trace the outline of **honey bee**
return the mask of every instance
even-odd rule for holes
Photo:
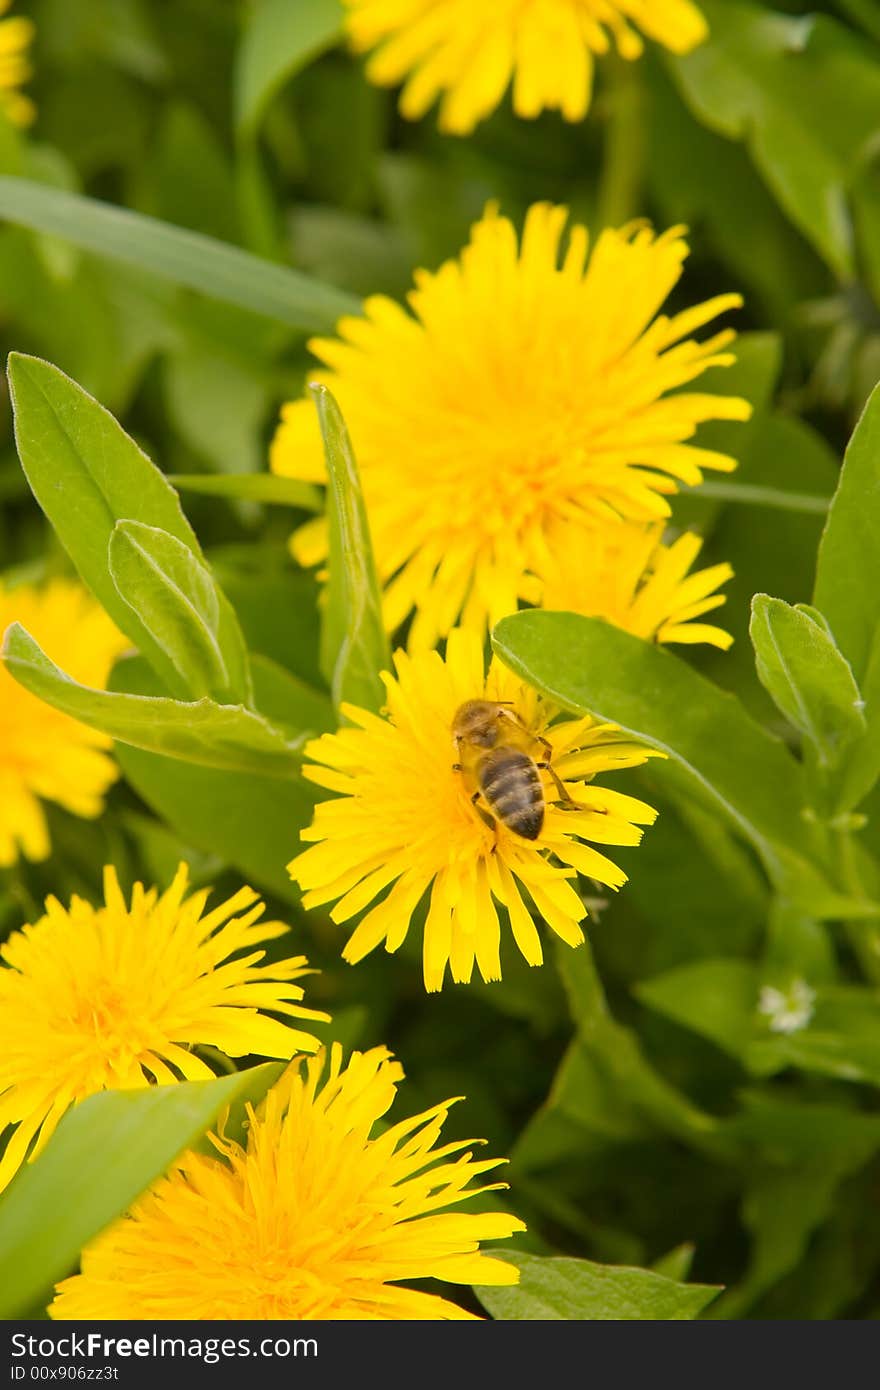
[[[508,704],[475,698],[462,704],[455,713],[452,728],[458,759],[453,770],[471,775],[477,785],[471,800],[476,806],[481,797],[493,818],[524,839],[534,841],[540,834],[544,821],[546,802],[540,771],[546,770],[554,782],[562,802],[568,806],[576,806],[550,762],[552,747],[546,739],[531,733]],[[539,762],[526,750],[538,744],[543,748],[545,757]]]

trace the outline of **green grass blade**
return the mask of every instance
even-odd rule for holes
[[[309,332],[332,330],[341,315],[360,312],[360,302],[342,291],[290,269],[270,262],[210,237],[92,199],[13,177],[0,177],[0,219],[59,237],[97,255],[110,257],[222,301]]]

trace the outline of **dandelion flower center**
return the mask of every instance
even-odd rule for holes
[[[5,968],[0,968],[0,1134],[13,1126],[0,1165],[1,1189],[30,1151],[34,1157],[69,1106],[100,1090],[212,1077],[214,1073],[191,1049],[208,1044],[233,1056],[253,1054],[287,1059],[299,1050],[314,1051],[318,1043],[310,1033],[269,1016],[300,1020],[326,1019],[326,1015],[301,1006],[302,987],[295,982],[307,972],[304,956],[265,964],[265,943],[287,932],[283,924],[262,921],[263,905],[247,887],[218,907],[206,912],[208,889],[187,895],[187,869],[183,864],[165,894],[136,884],[127,905],[112,867],[105,871],[105,904],[98,909],[76,897],[68,908],[49,897],[44,918],[12,935],[0,949]]]
[[[465,1214],[444,1210],[501,1184],[473,1188],[472,1181],[497,1166],[499,1160],[475,1161],[469,1151],[474,1140],[437,1145],[451,1101],[372,1134],[394,1099],[403,1072],[383,1047],[353,1056],[344,1070],[338,1044],[330,1052],[292,1065],[250,1119],[247,1146],[216,1136],[217,1158],[190,1153],[131,1210],[84,1251],[81,1274],[61,1283],[50,1312],[54,1318],[329,1319],[464,1319],[472,1316],[450,1301],[400,1285],[400,1281],[433,1278],[453,1283],[515,1283],[517,1270],[479,1251],[479,1241],[502,1239],[524,1228],[520,1221],[501,1212]]]
[[[546,109],[558,109],[568,121],[582,121],[590,105],[594,55],[603,56],[614,45],[624,59],[636,59],[644,48],[639,31],[677,53],[685,53],[704,40],[708,32],[704,18],[692,0],[488,0],[346,0],[348,30],[355,48],[361,51],[375,50],[367,65],[368,76],[382,86],[405,82],[400,104],[403,115],[416,120],[441,96],[440,128],[450,133],[465,134],[496,108],[512,80],[514,109],[520,117],[533,118]]]
[[[636,845],[656,813],[639,800],[594,782],[597,774],[642,764],[651,754],[612,726],[586,717],[555,722],[533,692],[496,661],[485,674],[481,641],[474,633],[451,632],[444,661],[435,651],[395,657],[396,676],[386,676],[388,718],[349,707],[344,711],[354,725],[309,744],[305,776],[338,796],[318,804],[313,823],[301,838],[314,842],[288,866],[309,908],[335,902],[330,915],[336,923],[348,922],[371,904],[342,952],[348,962],[357,962],[383,941],[390,952],[399,949],[421,900],[427,903],[423,950],[425,988],[440,990],[448,966],[456,983],[470,981],[475,964],[486,981],[500,978],[501,910],[524,957],[533,965],[542,963],[542,947],[531,909],[572,947],[584,941],[581,923],[588,911],[572,880],[580,872],[616,890],[627,876],[592,844]],[[513,819],[474,801],[473,769],[457,767],[463,760],[454,738],[455,713],[474,698],[504,705],[517,729],[514,744],[537,751],[532,763],[540,777],[544,814],[535,839],[518,832]],[[548,760],[575,807],[560,803],[559,789],[551,772],[536,765]]]
[[[581,547],[589,530],[626,521],[646,525],[669,515],[668,497],[680,484],[697,485],[706,469],[731,469],[732,459],[689,442],[703,420],[748,418],[746,401],[685,389],[709,367],[731,364],[732,331],[725,328],[699,343],[689,335],[741,300],[726,294],[670,317],[659,311],[681,274],[687,250],[680,227],[657,236],[644,224],[601,233],[589,259],[586,229],[576,225],[563,246],[567,210],[538,203],[530,209],[520,243],[510,221],[489,210],[461,255],[432,274],[420,271],[409,299],[412,314],[383,296],[366,300],[363,318],[341,320],[338,339],[314,341],[310,347],[330,370],[318,375],[337,397],[350,427],[363,481],[377,565],[385,588],[385,622],[392,631],[415,609],[409,640],[411,650],[430,648],[456,624],[479,629],[516,609],[523,580],[545,563],[554,530],[565,523],[582,528]],[[319,433],[309,402],[286,405],[270,456],[274,471],[315,481],[325,477]],[[294,540],[295,553],[305,565],[324,558],[327,535],[321,520],[307,524]]]

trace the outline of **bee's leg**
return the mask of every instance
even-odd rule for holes
[[[591,809],[578,802],[573,798],[550,762],[546,760],[535,764],[538,768],[547,771],[554,783],[559,796],[559,803],[565,809]]]
[[[494,831],[495,839],[491,853],[496,853],[498,838],[498,823],[482,792],[479,788],[470,798],[472,804],[480,817],[486,825]]]

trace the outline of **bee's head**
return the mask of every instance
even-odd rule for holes
[[[502,707],[493,702],[485,700],[470,700],[461,705],[454,716],[452,727],[453,735],[456,740],[469,745],[489,749],[494,748],[499,739],[499,722],[502,715]]]

